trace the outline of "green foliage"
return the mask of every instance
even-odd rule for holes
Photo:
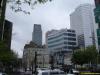
[[[1,41],[0,44],[0,61],[5,61],[6,62],[10,60],[13,60],[17,58],[17,55],[11,50],[7,49],[6,43],[5,45],[3,41]]]
[[[0,70],[4,70],[2,68],[6,69],[5,70],[5,71],[9,71],[10,70],[11,72],[11,66],[15,64],[17,60],[17,54],[16,54],[11,50],[9,50],[5,43],[3,42],[5,41],[0,41]]]
[[[100,64],[100,55],[99,53],[97,60],[98,58],[98,62],[96,63]]]
[[[87,57],[88,61],[91,61],[91,63],[96,63],[98,53],[95,46],[89,46],[88,48],[87,46],[85,53]]]
[[[85,49],[80,49],[73,53],[72,57],[72,61],[75,65],[76,64],[82,65],[90,62],[92,63],[96,63],[97,59],[97,56],[98,54],[96,49],[95,46],[90,46]]]
[[[74,64],[78,64],[83,65],[85,62],[85,58],[83,58],[84,56],[84,51],[83,50],[79,50],[75,52],[72,57],[72,61]]]

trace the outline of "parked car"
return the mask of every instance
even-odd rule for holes
[[[4,73],[0,72],[0,75],[6,75],[8,74]]]
[[[79,71],[74,69],[73,69],[69,70],[69,71],[67,75],[79,75]]]
[[[67,75],[63,72],[65,71],[57,70],[38,70],[38,74],[36,75]]]

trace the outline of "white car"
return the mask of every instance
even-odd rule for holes
[[[66,74],[69,75],[76,75],[74,74]]]
[[[8,75],[5,73],[1,73],[0,71],[0,75]]]
[[[57,70],[38,70],[38,74],[36,75],[67,75],[63,72],[65,71]]]

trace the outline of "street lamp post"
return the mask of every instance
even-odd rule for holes
[[[35,50],[35,72],[34,70],[35,74],[36,75],[37,75],[37,69],[36,71],[37,67],[37,52]]]
[[[33,60],[32,63],[32,74],[35,73],[35,75],[37,75],[37,52],[35,50],[35,55],[34,62],[34,66],[35,68],[33,72]]]

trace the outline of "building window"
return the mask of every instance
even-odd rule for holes
[[[69,32],[71,32],[71,30],[66,30]]]
[[[57,44],[49,45],[48,47],[50,48],[58,46],[63,44],[64,43],[59,43]]]
[[[76,45],[76,42],[64,42],[64,44],[71,45]]]
[[[64,37],[64,40],[76,41],[76,38],[70,38]]]
[[[73,33],[62,33],[66,36],[70,36],[75,37],[77,35]]]
[[[53,37],[49,37],[48,40],[51,40],[59,37],[63,35],[61,34],[58,35]]]
[[[56,41],[56,39],[53,41],[48,41],[48,44],[50,44],[61,41],[62,40],[64,39],[62,38],[58,39]]]

